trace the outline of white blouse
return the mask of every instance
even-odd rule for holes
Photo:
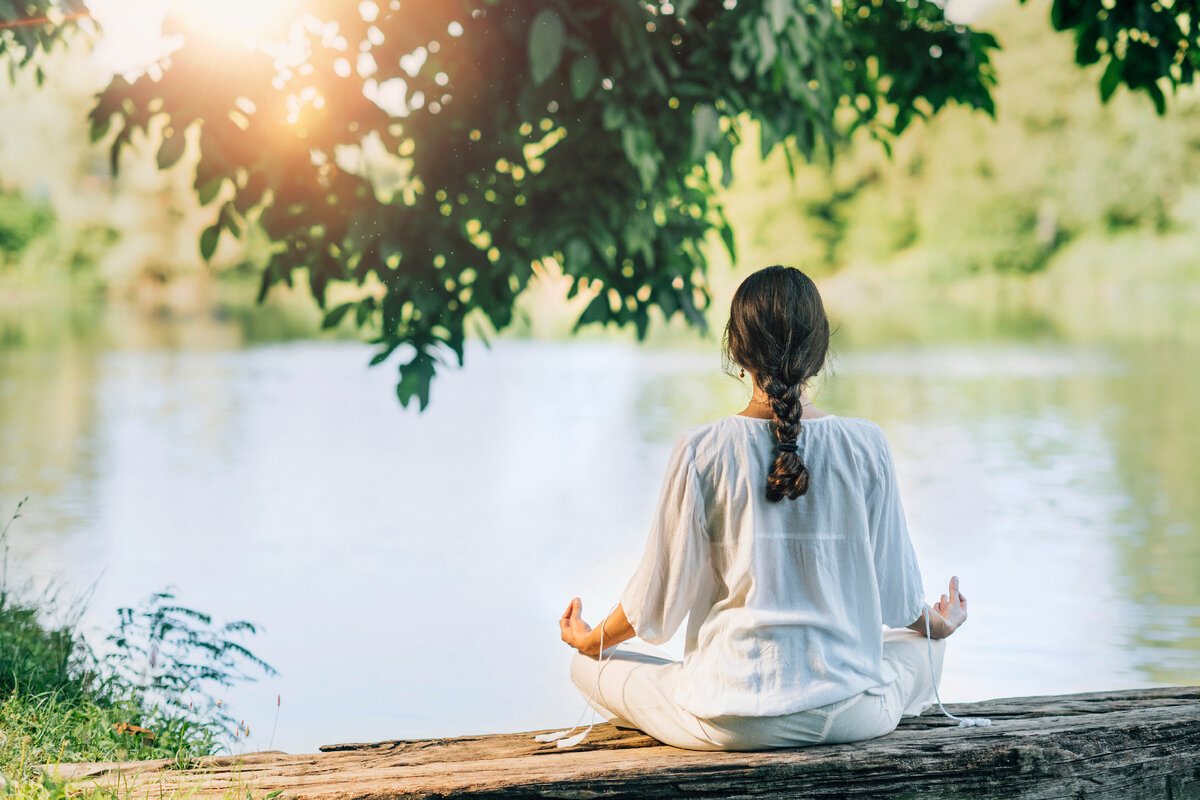
[[[897,677],[882,661],[882,626],[902,627],[917,620],[925,607],[921,577],[906,525],[889,446],[881,428],[868,420],[831,415],[802,421],[798,451],[811,473],[807,494],[772,504],[765,499],[766,481],[775,459],[774,422],[737,415],[694,427],[679,437],[673,451],[642,561],[621,596],[622,609],[639,637],[654,645],[667,641],[688,616],[684,662],[675,701],[696,716],[774,716],[815,708],[891,683]]]

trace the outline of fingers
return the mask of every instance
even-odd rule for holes
[[[579,615],[582,608],[582,604],[580,598],[576,597],[571,600],[563,614],[559,620],[561,637],[564,642],[573,647],[577,645],[576,639],[577,637],[575,629],[580,620]]]
[[[577,617],[581,613],[582,607],[580,598],[576,597],[571,600],[566,610],[560,618],[560,627],[564,627],[570,624],[573,617]]]
[[[952,576],[949,583],[949,599],[952,605],[956,606],[959,605],[959,578],[956,576]]]

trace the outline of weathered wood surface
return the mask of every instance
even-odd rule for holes
[[[998,700],[948,706],[953,714],[992,718],[991,727],[962,729],[938,714],[906,719],[893,734],[869,742],[756,753],[701,753],[668,748],[641,734],[600,724],[583,745],[566,751],[534,742],[531,733],[325,746],[316,754],[263,753],[202,759],[189,769],[174,769],[171,762],[58,765],[57,772],[85,784],[121,785],[140,797],[181,788],[209,798],[233,787],[249,787],[256,798],[280,789],[284,799],[361,800],[412,798],[949,798],[1167,800],[1200,800],[1200,687],[1192,687]]]

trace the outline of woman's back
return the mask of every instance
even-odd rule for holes
[[[867,739],[893,730],[902,714],[918,713],[935,700],[941,650],[912,631],[883,632],[882,626],[922,628],[932,640],[948,637],[966,618],[966,603],[952,577],[947,595],[930,609],[922,601],[922,582],[905,524],[890,451],[882,431],[870,421],[819,414],[807,397],[807,385],[824,367],[830,345],[830,327],[816,284],[798,270],[774,265],[747,276],[734,294],[723,341],[726,372],[751,380],[753,391],[744,413],[692,428],[676,441],[642,561],[614,609],[595,630],[582,619],[582,600],[574,597],[559,621],[561,639],[580,653],[572,662],[572,680],[606,718],[623,720],[666,742],[694,749],[754,749]],[[689,621],[684,662],[612,647],[635,636],[655,645],[668,640],[687,617]],[[565,731],[550,736],[569,747],[585,737]]]
[[[655,644],[667,640],[690,613],[682,678],[676,700],[696,716],[775,716],[822,706],[893,681],[882,660],[881,624],[898,627],[912,623],[924,610],[921,577],[906,529],[887,441],[878,426],[866,420],[829,415],[802,420],[797,449],[811,476],[807,492],[794,500],[769,503],[763,491],[778,442],[772,420],[736,415],[690,429],[676,443],[644,557],[620,600],[627,616],[642,638]]]

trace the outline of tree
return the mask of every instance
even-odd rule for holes
[[[80,21],[90,17],[84,0],[0,0],[0,59],[7,60],[10,80],[15,81],[17,70],[31,65],[40,50],[48,52],[57,44],[63,41],[64,34],[78,30]],[[40,85],[45,77],[41,65],[35,66],[37,80]],[[93,26],[84,26],[89,33]]]
[[[1101,98],[1107,101],[1122,83],[1134,91],[1144,91],[1152,100],[1159,115],[1166,112],[1165,88],[1173,89],[1194,83],[1196,64],[1200,59],[1200,31],[1195,22],[1200,11],[1200,2],[1190,0],[1054,0],[1051,11],[1051,23],[1056,30],[1073,33],[1076,40],[1075,61],[1081,65],[1091,65],[1106,60],[1106,67],[1099,83]]]
[[[136,132],[163,128],[157,163],[165,169],[182,157],[186,129],[197,127],[201,149],[194,186],[202,203],[216,205],[216,222],[200,236],[201,253],[209,258],[222,235],[242,236],[250,225],[260,225],[277,247],[264,271],[260,296],[302,274],[323,309],[330,284],[344,281],[364,287],[360,299],[325,309],[327,327],[350,317],[379,347],[373,365],[400,351],[398,398],[425,407],[437,363],[450,353],[462,364],[467,321],[481,314],[497,331],[507,326],[537,263],[556,262],[572,282],[570,292],[592,295],[577,323],[631,325],[644,336],[654,308],[703,328],[707,303],[704,240],[715,229],[734,256],[734,235],[714,197],[715,184],[732,180],[731,156],[754,125],[763,155],[782,145],[792,157],[832,157],[839,143],[860,129],[886,144],[917,118],[934,114],[951,101],[992,113],[990,54],[998,45],[989,34],[951,23],[932,0],[693,0],[597,3],[591,0],[430,0],[414,8],[398,1],[287,0],[250,48],[217,35],[181,9],[165,26],[184,41],[156,70],[131,81],[116,76],[91,113],[93,139],[111,135],[113,166]],[[1162,50],[1196,38],[1180,21],[1193,3],[1122,2],[1119,14],[1096,1],[1055,0],[1054,23],[1079,35],[1078,58],[1110,57],[1101,89],[1108,94],[1121,82],[1161,99],[1160,81],[1190,83],[1192,49]],[[5,19],[51,5],[0,0]],[[388,171],[373,169],[372,151],[387,153]]]

